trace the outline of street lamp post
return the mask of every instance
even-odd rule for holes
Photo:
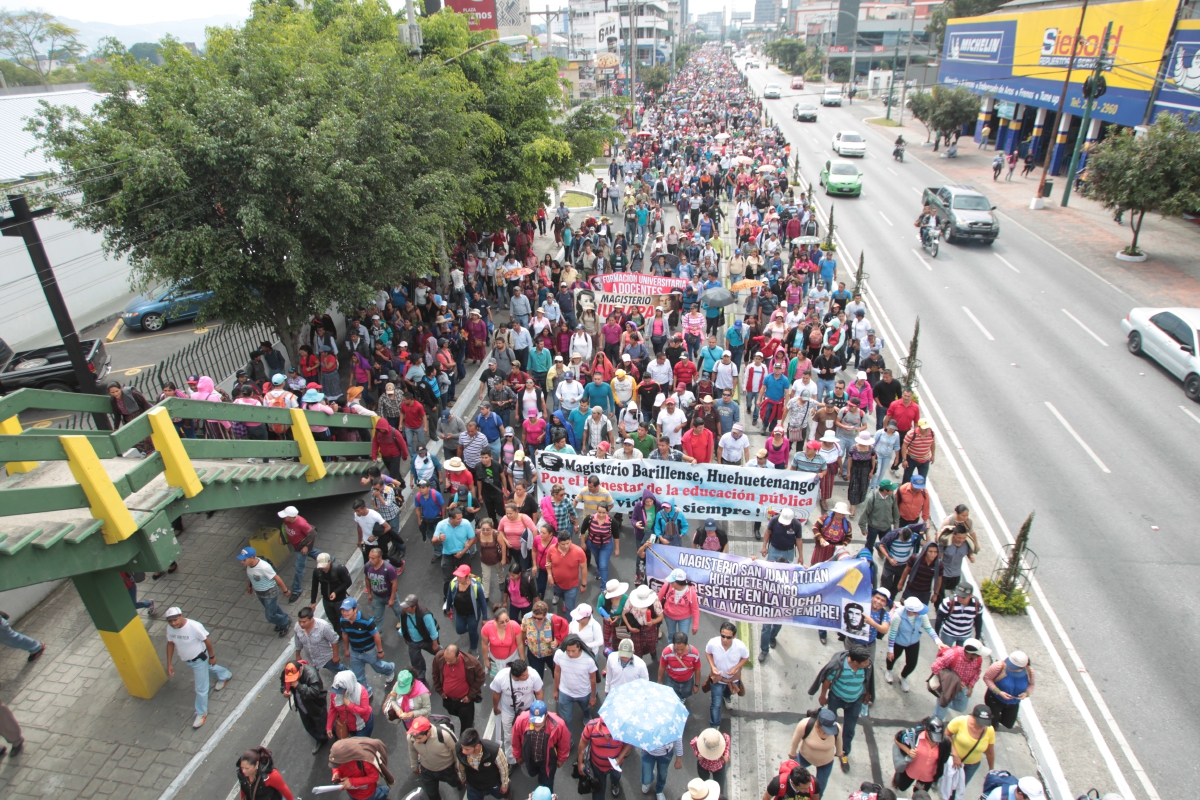
[[[469,48],[458,54],[443,61],[443,66],[447,65],[464,55],[476,50],[498,44],[510,46],[521,46],[528,42],[529,36],[519,34],[516,35],[487,40]]]

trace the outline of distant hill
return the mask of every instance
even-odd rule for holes
[[[207,18],[176,21],[154,22],[135,25],[119,25],[101,22],[86,22],[58,16],[60,21],[78,30],[80,39],[90,51],[96,49],[100,38],[115,37],[127,47],[139,42],[156,42],[169,34],[184,42],[193,42],[203,50],[206,28],[240,24],[246,20],[246,15],[221,15]]]

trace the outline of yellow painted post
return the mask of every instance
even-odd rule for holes
[[[289,409],[292,419],[292,429],[293,438],[299,447],[300,453],[299,462],[310,467],[305,474],[307,482],[313,482],[326,477],[326,469],[317,448],[316,443],[304,412],[301,408]]]
[[[167,675],[144,625],[140,617],[135,617],[119,632],[98,631],[128,692],[135,697],[149,700],[167,682]]]
[[[20,435],[23,429],[17,417],[13,416],[0,421],[0,434],[5,435]],[[30,471],[38,466],[38,462],[34,461],[21,461],[19,462],[8,462],[6,467],[9,474],[25,473]]]
[[[165,477],[169,486],[182,489],[186,497],[193,498],[202,491],[203,487],[187,454],[169,413],[166,408],[159,406],[149,411],[147,415],[152,428],[152,441],[163,460]]]
[[[58,437],[68,457],[68,465],[75,479],[83,489],[89,501],[91,513],[94,518],[104,522],[103,533],[106,543],[113,544],[127,539],[137,531],[137,525],[97,456],[87,437],[75,435]]]

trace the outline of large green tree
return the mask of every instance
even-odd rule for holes
[[[807,55],[808,49],[806,44],[797,39],[783,38],[770,41],[764,47],[765,54],[779,65],[780,69],[793,74],[804,74],[808,66]]]
[[[428,271],[445,225],[459,221],[480,178],[479,157],[504,141],[504,130],[473,107],[481,98],[460,72],[408,59],[399,46],[396,22],[384,3],[325,0],[310,7],[260,1],[242,29],[210,29],[205,58],[197,59],[176,42],[164,41],[163,65],[150,68],[127,54],[113,58],[111,75],[100,80],[108,94],[91,116],[60,107],[46,108],[31,126],[82,194],[59,200],[60,212],[84,227],[104,233],[107,248],[127,256],[144,282],[181,281],[216,292],[202,314],[244,324],[271,324],[295,360],[305,322],[333,306],[352,307],[373,293],[374,287]]]
[[[75,62],[83,53],[86,47],[77,39],[78,31],[57,20],[53,15],[40,11],[9,12],[0,10],[0,54],[8,57],[17,64],[35,73],[44,87],[48,88],[54,62]]]
[[[1107,209],[1129,213],[1133,235],[1131,245],[1124,251],[1130,255],[1142,255],[1137,243],[1146,213],[1174,216],[1200,209],[1200,133],[1196,130],[1200,117],[1194,113],[1188,118],[1162,112],[1142,136],[1126,128],[1102,140],[1088,155],[1085,167],[1088,175],[1086,194],[1102,203]]]
[[[110,74],[97,80],[109,93],[90,117],[64,108],[45,109],[32,126],[82,194],[57,198],[61,212],[88,229],[103,232],[109,250],[128,256],[143,283],[184,281],[216,293],[201,314],[236,324],[270,324],[296,358],[302,329],[311,318],[333,307],[353,308],[375,293],[375,287],[430,273],[464,223],[499,224],[507,211],[531,217],[550,186],[601,151],[607,118],[590,107],[568,115],[555,60],[516,64],[502,45],[463,54],[485,36],[468,32],[466,18],[448,11],[424,20],[425,56],[412,59],[399,41],[397,20],[383,0],[318,0],[313,3],[258,0],[244,28],[210,30],[203,60],[171,40],[163,41],[163,64],[154,68],[126,53],[109,53]]]
[[[921,92],[910,95],[907,104],[914,117],[935,134],[935,151],[940,142],[947,141],[955,130],[973,121],[977,118],[981,101],[979,97],[965,88],[937,86],[927,93]]]

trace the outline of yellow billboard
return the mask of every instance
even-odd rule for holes
[[[1059,82],[1063,80],[1073,46],[1077,47],[1072,83],[1081,83],[1094,68],[1106,26],[1112,21],[1112,33],[1107,52],[1113,63],[1104,75],[1109,87],[1146,90],[1151,90],[1175,17],[1179,0],[1140,0],[1133,2],[1100,3],[1088,5],[1077,46],[1075,41],[1075,33],[1080,21],[1080,6],[1009,13],[950,20],[950,24],[977,23],[996,25],[1015,23],[1015,34],[1012,52],[1011,75]]]

